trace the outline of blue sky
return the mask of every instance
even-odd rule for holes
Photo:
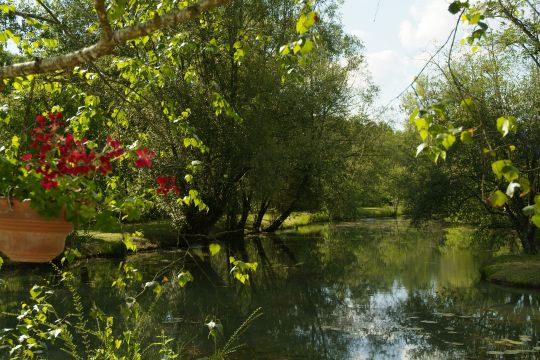
[[[383,106],[405,89],[429,58],[447,38],[456,20],[447,10],[449,1],[443,0],[345,0],[341,12],[344,26],[346,31],[361,38],[365,46],[364,50],[373,80],[382,90],[376,105]]]

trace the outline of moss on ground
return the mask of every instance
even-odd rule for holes
[[[499,284],[518,287],[535,288],[540,288],[540,256],[532,255],[507,255],[494,258],[488,263],[483,266],[481,270],[483,276],[489,281]]]

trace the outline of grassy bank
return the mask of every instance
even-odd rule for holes
[[[70,235],[66,241],[66,247],[75,250],[80,253],[80,257],[121,257],[125,255],[129,252],[123,242],[123,237],[122,232],[132,234],[136,232],[141,232],[143,236],[130,236],[130,239],[139,251],[151,250],[163,247],[170,247],[176,245],[177,241],[177,233],[167,222],[161,221],[141,224],[133,224],[125,225],[122,229],[118,228],[103,230],[94,229],[83,231],[78,231]]]
[[[84,231],[79,231],[69,236],[66,243],[66,247],[76,250],[84,257],[123,257],[128,251],[122,241],[122,232],[127,233],[142,232],[142,236],[132,238],[133,243],[142,251],[176,246],[178,239],[177,231],[166,221],[157,221],[148,223],[123,225],[123,228],[117,227],[110,229],[92,229]],[[300,227],[329,221],[329,215],[324,212],[294,212],[286,219],[281,228],[285,230],[296,229]],[[359,218],[383,218],[392,216],[392,207],[367,207],[359,209]],[[262,228],[270,225],[278,214],[266,214],[263,220]],[[247,230],[251,229],[252,216],[249,216]]]
[[[496,257],[482,267],[481,271],[484,278],[491,282],[504,285],[510,286],[532,288],[540,288],[540,256],[524,255],[506,255],[504,256]]]
[[[360,218],[386,218],[395,216],[393,207],[387,206],[382,207],[362,207],[357,210],[357,216]],[[397,216],[402,215],[402,210],[398,208]]]

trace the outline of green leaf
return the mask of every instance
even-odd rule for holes
[[[427,153],[428,158],[435,164],[437,164],[439,157],[442,157],[444,161],[446,158],[446,152],[436,147],[430,147],[428,152]]]
[[[503,169],[507,166],[513,165],[511,164],[513,163],[509,160],[499,160],[497,161],[492,163],[492,170],[498,179],[502,179],[504,173]]]
[[[417,80],[416,85],[416,92],[419,96],[424,98],[426,93],[425,94],[425,89],[421,82],[420,84]]]
[[[318,18],[318,14],[314,11],[310,11],[310,12],[306,14],[302,14],[297,22],[296,26],[296,30],[299,35],[303,35],[305,33],[314,25]]]
[[[515,167],[512,165],[505,165],[502,170],[504,178],[509,182],[511,182],[518,179],[520,175],[519,170]]]
[[[288,45],[284,45],[280,47],[279,52],[282,56],[288,55],[290,51],[289,47]]]
[[[455,1],[449,5],[448,10],[450,13],[455,15],[456,14],[462,10],[463,4],[460,2],[462,1]]]
[[[498,190],[490,196],[490,202],[493,207],[501,207],[505,205],[507,203],[508,199],[507,197],[502,191]]]
[[[429,128],[429,124],[427,120],[423,118],[418,118],[414,120],[418,131],[425,130],[426,130]]]
[[[0,257],[0,270],[2,268],[3,262],[4,262],[2,257]]]
[[[409,122],[411,123],[415,120],[418,115],[420,111],[421,110],[417,107],[411,114],[409,118]]]
[[[38,286],[39,285],[34,285],[30,290],[30,292],[31,298],[35,300],[40,294],[41,296],[42,291],[42,287]]]
[[[540,228],[540,214],[539,214],[532,216],[531,221],[535,226]]]
[[[122,340],[120,339],[116,339],[115,341],[115,345],[116,349],[119,349],[122,343]]]
[[[455,136],[451,134],[447,134],[447,136],[445,136],[443,142],[442,140],[442,145],[448,150],[455,142],[456,141],[456,137]]]
[[[156,286],[153,287],[153,292],[157,295],[159,295],[161,293],[162,289],[161,285],[158,283],[157,282]]]
[[[137,247],[133,242],[129,233],[123,233],[122,236],[122,241],[126,247],[127,250],[133,251],[137,251]]]
[[[212,243],[209,245],[209,249],[212,256],[213,256],[220,252],[221,248],[222,247],[218,244],[216,243]]]
[[[468,111],[472,111],[474,108],[474,103],[472,99],[468,98],[465,99],[460,102],[460,106],[464,109]]]
[[[509,132],[513,132],[515,133],[517,129],[517,121],[515,117],[501,117],[497,119],[497,129],[501,134],[503,137],[507,136]]]
[[[181,272],[177,277],[178,285],[183,288],[184,287],[185,287],[187,283],[193,281],[193,277],[191,273],[188,271],[184,272]]]
[[[0,5],[0,12],[7,13],[16,11],[16,7],[13,5]]]
[[[465,144],[471,144],[473,141],[473,135],[474,133],[472,129],[468,129],[470,130],[466,130],[461,133],[460,138],[461,142]]]
[[[530,181],[525,177],[521,177],[519,180],[519,182],[521,186],[521,192],[520,196],[523,196],[529,193],[530,191]]]
[[[530,205],[525,207],[522,209],[523,214],[527,216],[532,216],[536,214],[537,212],[537,210],[535,206],[534,205]]]
[[[306,39],[302,47],[301,51],[302,55],[305,55],[311,52],[313,48],[313,43],[310,39]]]

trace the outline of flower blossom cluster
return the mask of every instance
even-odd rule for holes
[[[42,175],[41,184],[47,190],[58,187],[58,179],[64,176],[92,176],[96,173],[106,176],[113,170],[111,161],[120,157],[125,153],[120,141],[108,136],[105,147],[100,152],[96,151],[95,146],[85,138],[77,140],[71,132],[65,130],[65,124],[62,120],[63,115],[58,112],[50,114],[46,117],[42,115],[36,117],[37,126],[32,131],[30,145],[31,151],[21,156],[21,160],[27,162],[26,168]],[[150,167],[154,156],[154,152],[145,148],[136,150],[138,158],[134,162],[134,166],[140,168]]]

